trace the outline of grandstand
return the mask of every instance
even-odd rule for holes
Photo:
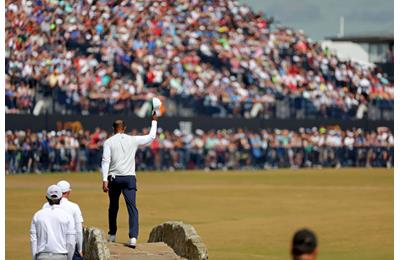
[[[271,17],[266,17],[235,1],[122,1],[118,2],[100,1],[8,1],[6,8],[6,114],[133,114],[143,117],[147,109],[146,100],[155,95],[164,97],[167,116],[198,116],[260,118],[318,118],[357,119],[368,118],[369,114],[376,119],[393,120],[393,84],[378,67],[370,67],[348,60],[341,60],[328,49],[311,40],[302,32],[275,26]]]
[[[157,96],[162,99],[165,122],[160,130],[161,139],[143,151],[142,169],[180,169],[191,168],[222,169],[288,167],[343,166],[366,166],[393,167],[393,83],[380,68],[351,60],[340,59],[337,53],[308,38],[303,32],[275,25],[273,19],[231,0],[207,1],[51,1],[6,1],[6,128],[10,131],[7,137],[7,168],[9,172],[81,170],[96,170],[99,164],[102,143],[110,133],[99,128],[107,129],[113,117],[134,118],[134,132],[145,125],[141,118],[148,116],[151,110],[150,97]],[[208,121],[210,117],[219,118],[224,121]],[[197,129],[205,134],[199,135],[191,130]],[[150,157],[156,155],[158,162],[151,161]]]

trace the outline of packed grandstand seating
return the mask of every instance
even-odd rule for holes
[[[258,131],[235,130],[203,131],[198,129],[192,134],[176,130],[171,132],[158,129],[158,138],[154,140],[150,146],[141,147],[136,157],[136,168],[150,170],[201,169],[245,169],[318,167],[393,167],[394,154],[393,149],[393,135],[387,127],[381,127],[369,132],[361,129],[343,130],[337,127],[315,128],[302,128],[297,131],[291,131],[283,129],[266,129]],[[102,144],[110,134],[100,128],[92,132],[82,130],[75,133],[69,130],[55,131],[34,133],[30,131],[6,131],[6,173],[62,171],[76,171],[99,170],[102,152]],[[140,133],[135,130],[130,134],[140,134],[145,133],[149,130],[145,129]]]
[[[40,100],[51,100],[51,113],[91,114],[112,113],[140,113],[144,103],[153,95],[164,96],[166,104],[172,104],[179,109],[166,110],[167,115],[174,115],[186,109],[195,115],[208,115],[224,117],[252,117],[273,118],[282,113],[280,104],[285,104],[287,117],[308,118],[365,118],[369,105],[381,110],[393,110],[393,83],[377,68],[350,61],[340,61],[334,53],[308,38],[303,32],[275,26],[272,18],[267,18],[261,13],[256,13],[246,6],[230,0],[209,1],[185,0],[173,1],[39,0],[6,1],[6,113],[32,113]]]

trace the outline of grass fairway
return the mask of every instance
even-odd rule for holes
[[[194,226],[207,245],[210,259],[289,259],[289,243],[295,230],[302,227],[309,227],[317,233],[319,239],[320,251],[319,259],[386,259],[393,259],[393,170],[379,169],[342,169],[338,170],[314,169],[308,170],[279,170],[244,172],[220,172],[138,173],[138,205],[140,216],[140,233],[139,242],[146,242],[152,227],[166,220],[181,220]],[[69,180],[73,188],[71,200],[79,203],[84,216],[85,226],[98,226],[107,232],[107,217],[108,197],[101,190],[101,178],[99,173],[53,174],[6,176],[6,259],[30,259],[29,227],[32,216],[45,202],[45,191],[50,184],[62,179]],[[118,241],[124,242],[128,239],[127,212],[122,195],[120,202]]]

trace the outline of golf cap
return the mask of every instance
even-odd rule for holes
[[[47,192],[47,198],[52,199],[60,199],[62,196],[62,192],[60,187],[56,185],[52,185],[48,187]]]
[[[293,238],[292,245],[292,254],[295,255],[299,255],[308,254],[313,252],[317,246],[317,239],[315,235],[311,230],[304,228],[305,229],[298,230],[295,234]]]
[[[71,189],[70,183],[64,180],[60,181],[57,184],[57,186],[61,189],[62,193],[64,193],[70,191]]]
[[[152,111],[156,113],[157,116],[160,116],[161,114],[160,108],[162,103],[161,100],[155,97],[153,97],[152,100],[152,105],[153,109]]]

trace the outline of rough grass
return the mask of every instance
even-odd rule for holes
[[[289,244],[295,230],[302,227],[309,227],[317,233],[319,239],[320,251],[319,259],[393,259],[393,170],[379,169],[342,169],[338,170],[314,169],[308,170],[280,170],[241,172],[220,172],[138,173],[138,205],[140,216],[140,233],[139,242],[147,241],[151,228],[165,220],[180,220],[193,225],[208,247],[210,259],[289,259]],[[73,190],[70,199],[80,204],[86,225],[100,227],[107,232],[107,213],[108,197],[101,190],[101,179],[99,173],[74,173],[72,174],[53,174],[6,176],[6,259],[26,259],[30,258],[29,237],[29,227],[32,215],[43,205],[46,187],[62,179],[70,180]],[[128,237],[126,206],[121,195],[117,241],[125,242]]]

